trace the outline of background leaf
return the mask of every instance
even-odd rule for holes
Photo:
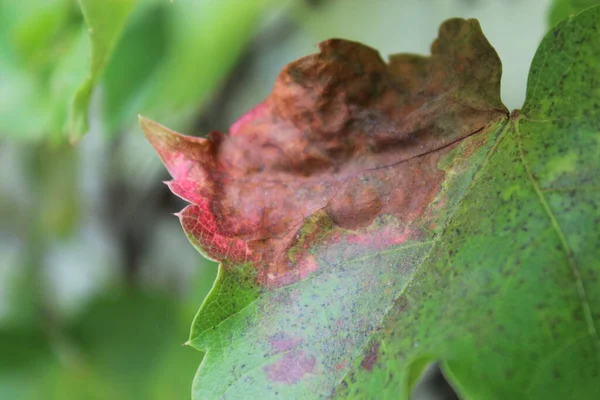
[[[135,7],[137,0],[79,0],[80,5],[87,25],[91,43],[91,58],[87,77],[75,93],[70,108],[67,130],[72,141],[77,140],[88,128],[87,115],[91,96],[94,85],[104,68],[128,17]]]

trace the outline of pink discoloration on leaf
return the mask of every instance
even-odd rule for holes
[[[193,204],[186,207],[179,215],[181,223],[190,240],[194,246],[202,250],[206,256],[214,260],[229,260],[233,262],[243,263],[252,260],[252,252],[244,241],[219,234],[218,228],[213,214],[206,210],[209,208],[203,199],[199,204]]]
[[[308,374],[314,371],[316,363],[316,356],[308,355],[301,351],[291,351],[287,353],[275,363],[263,368],[272,382],[276,382],[288,384],[296,384]]]
[[[404,243],[408,239],[414,236],[411,230],[407,229],[403,231],[400,231],[391,227],[384,227],[383,229],[379,230],[374,234],[349,235],[339,239],[349,244],[357,244],[373,250],[379,250]]]
[[[291,350],[301,345],[304,339],[297,337],[292,337],[284,335],[277,335],[271,338],[270,343],[275,352],[279,353]]]

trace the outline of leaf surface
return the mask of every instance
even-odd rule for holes
[[[454,19],[443,24],[430,56],[395,55],[386,64],[374,50],[356,43],[334,39],[320,44],[320,53],[291,63],[281,72],[271,96],[233,125],[228,134],[212,132],[208,139],[185,137],[144,118],[140,123],[174,179],[169,184],[172,191],[191,203],[179,216],[190,241],[208,257],[221,261],[219,276],[192,325],[190,345],[208,351],[194,381],[193,398],[399,398],[406,398],[425,365],[439,359],[453,384],[464,398],[567,398],[591,398],[600,371],[597,327],[600,299],[598,288],[600,220],[598,195],[600,159],[599,81],[600,72],[598,24],[600,9],[594,8],[558,25],[541,43],[532,65],[525,107],[509,116],[499,98],[500,62],[475,21]]]

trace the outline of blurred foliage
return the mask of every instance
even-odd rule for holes
[[[578,13],[585,9],[595,5],[600,4],[600,0],[553,0],[552,6],[549,11],[549,25],[553,26],[562,20],[568,17]]]
[[[49,137],[57,143],[69,137],[74,142],[88,131],[90,102],[94,89],[101,88],[101,106],[97,117],[106,125],[106,133],[113,134],[132,127],[137,113],[148,113],[184,128],[197,113],[205,98],[231,69],[264,15],[271,9],[285,7],[289,1],[259,0],[244,2],[240,1],[148,0],[53,0],[35,0],[24,2],[0,0],[0,9],[0,83],[3,99],[0,103],[0,137],[34,142]]]
[[[188,397],[190,381],[196,368],[202,357],[200,353],[181,346],[181,338],[186,336],[189,315],[183,315],[176,301],[165,296],[135,292],[111,293],[98,300],[72,325],[58,331],[49,320],[36,328],[0,330],[0,351],[3,357],[0,367],[0,398],[6,399],[176,399]]]

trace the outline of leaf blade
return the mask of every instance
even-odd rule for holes
[[[196,210],[181,221],[192,243],[221,261],[220,277],[243,273],[227,284],[218,279],[192,326],[191,345],[208,351],[193,383],[195,398],[293,397],[298,398],[362,398],[407,395],[424,360],[438,360],[463,398],[562,398],[575,386],[579,398],[592,398],[591,384],[600,373],[596,320],[600,294],[595,285],[600,267],[593,235],[600,237],[600,205],[595,195],[600,157],[599,122],[591,112],[598,99],[598,34],[599,9],[591,9],[558,26],[546,36],[534,60],[525,108],[507,117],[495,102],[499,81],[481,79],[489,63],[479,70],[469,41],[488,43],[476,36],[461,42],[447,38],[477,32],[465,21],[452,20],[443,25],[431,58],[406,55],[393,58],[390,68],[409,80],[388,80],[410,94],[394,101],[389,115],[402,109],[399,128],[392,129],[375,116],[369,126],[384,125],[383,132],[422,134],[421,152],[404,143],[384,142],[400,154],[393,162],[381,162],[376,143],[369,142],[366,153],[352,153],[334,140],[349,126],[342,111],[365,118],[393,95],[377,86],[376,79],[366,83],[356,77],[371,76],[381,64],[374,50],[339,41],[325,42],[321,54],[294,62],[280,75],[274,94],[232,127],[230,135],[215,134],[199,149],[179,143],[198,141],[165,131],[145,133],[153,140],[167,132],[166,161],[174,178],[171,190],[192,202]],[[289,164],[272,162],[288,148],[276,138],[294,139],[285,125],[270,126],[272,114],[327,145],[318,152],[302,144],[303,152]],[[360,165],[348,179],[332,180],[321,186],[293,186],[307,176],[331,170],[325,154],[332,149],[349,151],[350,156],[336,158],[336,173],[360,159]],[[276,152],[260,154],[256,170],[250,144],[237,147],[236,142],[249,139]],[[265,187],[257,184],[254,173],[278,171]],[[283,181],[293,189],[281,196],[272,188]],[[241,300],[236,299],[236,288],[246,286],[254,290]],[[440,53],[458,55],[458,60],[436,64]],[[418,121],[432,121],[431,125],[410,125],[415,109]],[[229,252],[239,241],[249,253]],[[362,125],[353,134],[378,134]],[[442,140],[429,142],[428,133],[439,132]],[[586,183],[577,191],[565,183]],[[301,170],[305,176],[284,180]],[[484,99],[485,107],[476,107],[477,99]],[[360,96],[377,98],[372,104]],[[351,81],[349,91],[338,91]],[[302,208],[315,199],[317,206]]]

